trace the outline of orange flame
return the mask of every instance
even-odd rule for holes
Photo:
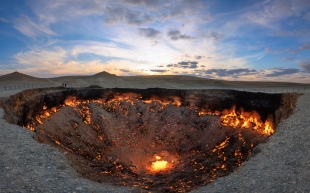
[[[233,109],[228,110],[224,110],[221,112],[217,111],[213,112],[203,110],[199,112],[198,113],[199,116],[208,115],[215,115],[220,116],[221,120],[221,124],[225,126],[228,126],[236,128],[244,128],[248,129],[250,128],[259,131],[264,134],[267,135],[271,135],[274,133],[274,129],[271,123],[267,120],[265,122],[261,121],[261,119],[260,115],[256,112],[244,112],[243,108],[238,111],[237,112],[235,107],[231,108]]]
[[[155,97],[148,99],[142,99],[142,97],[136,94],[130,93],[128,94],[123,94],[117,95],[112,99],[106,102],[102,99],[92,100],[79,100],[73,96],[67,97],[62,106],[69,106],[74,108],[83,119],[84,123],[91,124],[92,122],[91,112],[87,104],[91,102],[98,103],[101,105],[106,104],[108,108],[106,109],[110,112],[115,110],[120,105],[122,101],[130,102],[134,107],[139,100],[145,103],[158,103],[162,105],[158,110],[163,110],[167,105],[171,104],[178,107],[183,105],[179,97],[175,97],[169,101],[169,99],[162,99]],[[236,111],[236,106],[232,108],[227,110],[219,111],[210,111],[203,109],[199,112],[196,113],[200,116],[207,115],[213,115],[220,116],[221,122],[222,125],[237,128],[253,129],[258,131],[265,135],[272,135],[274,132],[273,123],[267,120],[265,122],[261,121],[260,115],[256,112],[245,112],[242,108]],[[43,105],[43,110],[40,114],[35,117],[36,124],[44,124],[42,120],[49,117],[61,109],[54,107],[48,110],[46,105]],[[35,125],[29,125],[24,126],[32,131]],[[151,112],[154,112],[154,109],[150,109]]]
[[[262,122],[259,114],[255,112],[244,112],[242,108],[240,111],[236,112],[235,107],[234,107],[230,110],[224,110],[222,113],[221,120],[222,118],[222,124],[225,126],[230,126],[236,128],[236,127],[247,128],[251,128],[255,130],[261,131],[262,133],[266,135],[270,135],[274,133],[274,129],[273,129],[271,124],[266,120],[264,124],[263,120]]]
[[[162,161],[160,156],[155,156],[156,161],[154,162],[152,162],[152,169],[155,171],[159,171],[166,170],[168,167],[168,162],[164,160],[163,159]]]

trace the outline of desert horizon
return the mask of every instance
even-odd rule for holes
[[[76,88],[94,86],[99,86],[105,88],[135,88],[140,89],[155,88],[178,89],[228,89],[252,92],[282,93],[293,92],[298,92],[305,93],[310,91],[310,84],[287,82],[274,82],[252,81],[230,81],[213,79],[182,75],[159,75],[137,76],[117,76],[104,71],[89,75],[64,76],[49,78],[40,78],[17,72],[13,72],[5,75],[0,76],[0,97],[6,97],[26,89],[37,88],[57,87],[62,86]]]
[[[310,83],[306,83],[290,81],[276,81],[260,80],[262,81],[256,80],[226,80],[211,78],[200,77],[193,75],[188,75],[184,74],[180,75],[167,74],[163,75],[127,75],[129,76],[124,75],[120,75],[112,74],[106,71],[102,71],[97,73],[91,74],[84,74],[68,75],[49,77],[40,77],[29,75],[28,74],[17,71],[13,71],[13,72],[5,74],[1,74],[0,76],[0,80],[5,81],[7,77],[8,82],[9,81],[14,81],[13,78],[23,78],[28,77],[29,79],[33,78],[38,79],[47,79],[45,80],[52,79],[78,78],[93,77],[97,77],[106,78],[110,77],[129,78],[140,78],[138,77],[145,78],[156,78],[177,77],[188,77],[188,79],[200,79],[212,81],[234,82],[246,83],[247,82],[252,83],[256,82],[257,83],[271,83],[286,84],[284,83],[292,84],[296,84],[305,85],[310,84]]]

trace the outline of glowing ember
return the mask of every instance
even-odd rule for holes
[[[156,161],[152,163],[152,169],[156,171],[158,171],[165,170],[167,167],[168,162],[164,160],[163,159],[162,161],[160,156],[155,156]]]

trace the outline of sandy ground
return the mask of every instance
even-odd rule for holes
[[[191,192],[310,192],[310,116],[310,100],[310,85],[287,83],[228,82],[180,76],[181,77],[117,77],[105,73],[90,77],[63,77],[52,79],[40,79],[17,73],[10,76],[0,76],[0,98],[7,97],[28,88],[23,88],[5,91],[3,86],[14,85],[36,84],[41,85],[50,84],[54,86],[59,86],[65,83],[72,87],[87,86],[97,84],[107,88],[112,87],[146,88],[155,87],[187,89],[196,88],[214,88],[246,90],[257,92],[287,92],[298,91],[303,94],[299,99],[293,115],[280,123],[275,134],[271,136],[267,143],[259,145],[255,150],[253,156],[233,173],[225,177],[219,178],[208,185]],[[15,125],[8,124],[3,118],[3,110],[0,108],[0,192],[124,192],[133,192],[126,187],[115,187],[90,181],[83,178],[71,168],[64,156],[55,149],[47,145],[41,144],[34,140],[32,132]]]

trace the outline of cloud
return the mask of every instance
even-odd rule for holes
[[[141,65],[144,66],[140,69],[149,69],[149,65],[153,65],[168,64],[172,59],[176,57],[179,53],[164,44],[159,44],[155,46],[150,45],[149,41],[142,40],[138,35],[134,38],[126,36],[127,37],[120,37],[114,41],[107,42],[87,41],[73,41],[71,46],[66,46],[72,56],[73,57],[78,58],[86,54],[90,54],[104,61],[111,60],[127,60],[136,63],[131,70],[136,67]]]
[[[235,77],[249,75],[257,73],[257,71],[255,70],[244,68],[239,68],[235,69],[210,69],[202,71],[204,74],[211,75],[215,75],[219,77],[224,77],[222,76],[229,77]]]
[[[0,17],[0,21],[4,23],[8,23],[10,22],[6,19],[2,17]]]
[[[181,1],[181,5],[183,8],[192,9],[197,9],[197,7],[201,7],[199,8],[205,7],[205,2],[207,1],[203,0],[183,0]]]
[[[185,68],[190,68],[195,69],[193,68],[198,68],[198,62],[194,61],[181,61],[183,62],[178,62],[178,67]]]
[[[130,70],[124,69],[119,69],[119,71],[123,72],[127,73],[125,72],[130,72]]]
[[[25,15],[22,15],[14,21],[14,28],[15,28],[19,31],[25,35],[30,37],[34,37],[42,35],[57,35],[56,33],[52,31],[49,27],[49,23],[36,24],[36,23],[32,21],[29,17]]]
[[[286,24],[293,20],[286,21],[291,18],[294,17],[299,19],[301,14],[308,10],[310,6],[309,0],[266,0],[262,1],[257,1],[253,2],[250,6],[245,6],[245,8],[223,14],[222,17],[223,19],[227,20],[225,27],[227,32],[234,33],[233,35],[240,35],[240,33],[246,33],[253,30],[258,30],[257,26],[266,28],[265,30],[271,29],[273,31],[276,29],[282,29],[281,25],[285,22]],[[230,17],[233,15],[235,17]]]
[[[305,14],[303,18],[308,21],[310,22],[310,10],[309,12]]]
[[[310,62],[308,61],[301,61],[299,65],[300,68],[305,71],[310,73]]]
[[[296,59],[296,57],[285,57],[281,59],[284,61],[292,61]]]
[[[158,38],[160,36],[161,32],[152,28],[138,28],[139,34],[140,36],[153,39],[156,38]]]
[[[291,50],[293,49],[288,49],[285,51],[292,53],[298,53],[299,51],[306,50],[310,49],[310,43],[306,44],[298,47],[299,48],[295,49]]]
[[[151,72],[155,72],[162,73],[167,72],[169,70],[159,69],[150,69]]]
[[[21,64],[29,66],[42,65],[43,67],[46,63],[47,64],[55,63],[55,65],[63,61],[67,58],[67,51],[64,49],[59,47],[55,47],[55,48],[48,50],[44,50],[38,49],[32,50],[25,52],[21,52],[13,56],[18,62],[20,64]]]
[[[266,27],[272,27],[272,24],[280,20],[282,20],[291,16],[292,16],[300,10],[294,9],[297,5],[299,3],[288,0],[275,0],[273,1],[263,1],[261,5],[262,6],[257,6],[257,8],[246,13],[243,17],[244,19],[248,19],[252,22]]]
[[[195,56],[195,59],[199,60],[200,59],[204,57],[202,56]]]
[[[139,6],[154,7],[162,2],[163,3],[162,1],[158,0],[121,0],[121,2],[134,6]]]
[[[171,30],[169,31],[168,31],[167,35],[170,39],[174,41],[179,40],[188,40],[193,39],[195,38],[184,34],[180,34],[182,33],[178,30]]]
[[[301,30],[285,31],[279,31],[274,34],[276,36],[306,36],[310,35],[310,29],[303,29],[305,30]]]
[[[306,44],[302,46],[301,45],[298,49],[298,51],[304,50],[306,50],[310,49],[310,43]]]
[[[131,25],[141,25],[153,22],[154,20],[151,16],[141,11],[135,10],[131,10],[125,7],[121,6],[110,6],[105,9],[105,12],[106,16],[104,19],[105,23],[110,24],[125,23]]]
[[[247,44],[247,49],[250,50],[258,50],[260,48],[257,46],[255,46]]]
[[[295,74],[300,72],[300,69],[290,68],[285,68],[287,69],[281,68],[273,68],[275,69],[270,69],[272,72],[270,74],[266,74],[265,77],[279,77],[284,75],[288,75]]]
[[[221,34],[216,32],[211,32],[209,34],[203,35],[202,36],[202,37],[207,38],[209,38],[215,41],[219,41],[220,40],[225,36]]]
[[[136,64],[137,63],[127,60],[117,60],[103,61],[96,59],[88,61],[80,61],[77,59],[71,57],[71,51],[60,47],[53,47],[55,48],[44,49],[40,49],[32,50],[25,52],[21,52],[13,56],[19,65],[19,66],[15,68],[22,72],[29,74],[35,75],[39,77],[50,77],[62,75],[93,74],[97,73],[104,70],[110,73],[118,75],[139,75],[143,74],[137,69],[141,69],[141,66]],[[126,69],[131,68],[130,71]]]
[[[268,48],[265,48],[266,53],[267,52],[271,52],[271,49],[267,47]]]
[[[169,64],[165,67],[173,67],[178,68],[189,69],[187,68],[191,69],[195,69],[198,68],[198,62],[194,61],[182,61],[180,62],[176,63],[178,64]]]

